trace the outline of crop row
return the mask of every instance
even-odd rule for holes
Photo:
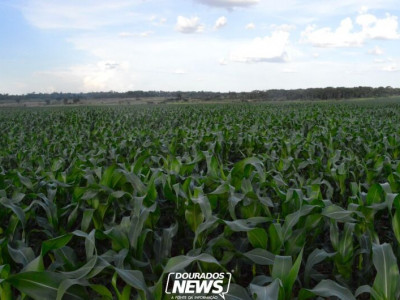
[[[13,299],[20,295],[37,299],[168,299],[164,292],[166,276],[171,272],[232,272],[232,283],[225,299],[307,299],[319,296],[343,299],[398,299],[400,295],[400,276],[398,266],[400,254],[400,106],[395,102],[205,105],[23,109],[0,110],[0,278],[1,299]]]

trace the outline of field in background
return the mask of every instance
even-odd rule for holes
[[[76,106],[116,106],[145,105],[188,104],[218,104],[241,103],[282,103],[289,102],[293,103],[304,102],[333,102],[338,103],[351,101],[374,101],[379,102],[396,101],[400,101],[400,96],[395,95],[383,97],[376,96],[356,97],[352,97],[324,100],[317,98],[291,99],[289,100],[284,98],[278,99],[263,97],[258,98],[249,93],[243,93],[243,95],[235,95],[235,97],[230,97],[229,94],[223,96],[211,94],[207,97],[185,97],[173,95],[156,97],[147,96],[143,97],[134,97],[114,98],[110,97],[94,98],[74,97],[65,98],[59,97],[58,100],[45,98],[50,95],[44,94],[42,99],[39,95],[34,98],[21,99],[16,96],[11,96],[9,98],[0,99],[0,108],[15,107],[53,107]],[[286,93],[291,91],[282,91]]]
[[[0,112],[0,283],[2,297],[12,299],[22,293],[36,299],[76,299],[94,297],[106,299],[167,299],[162,287],[168,273],[185,270],[189,272],[232,272],[233,280],[227,299],[308,299],[316,296],[352,299],[397,299],[400,295],[400,276],[398,266],[400,255],[400,104],[398,98],[371,101],[291,102],[190,105],[83,106],[32,108],[3,108]]]

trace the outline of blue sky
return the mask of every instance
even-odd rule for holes
[[[149,90],[184,90],[245,91],[279,88],[300,88],[334,86],[400,86],[400,32],[399,25],[400,7],[397,0],[345,0],[304,1],[294,0],[273,1],[263,0],[80,0],[22,0],[10,1],[0,0],[0,93],[18,94],[32,92],[71,92]]]

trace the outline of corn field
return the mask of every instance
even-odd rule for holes
[[[400,124],[400,105],[397,100],[382,101],[277,103],[257,104],[157,105],[106,107],[31,108],[1,109],[0,115],[0,299],[171,299],[164,291],[167,274],[173,272],[231,272],[232,279],[226,299],[300,299],[361,299],[392,300],[400,297]]]

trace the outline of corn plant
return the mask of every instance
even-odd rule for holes
[[[325,102],[187,105],[162,105],[156,106],[4,109],[0,111],[0,299],[169,299],[163,290],[169,272],[231,272],[232,280],[226,299],[307,299],[319,297],[346,299],[366,297],[377,300],[399,299],[400,295],[398,261],[400,257],[400,107],[397,99],[361,102]]]

